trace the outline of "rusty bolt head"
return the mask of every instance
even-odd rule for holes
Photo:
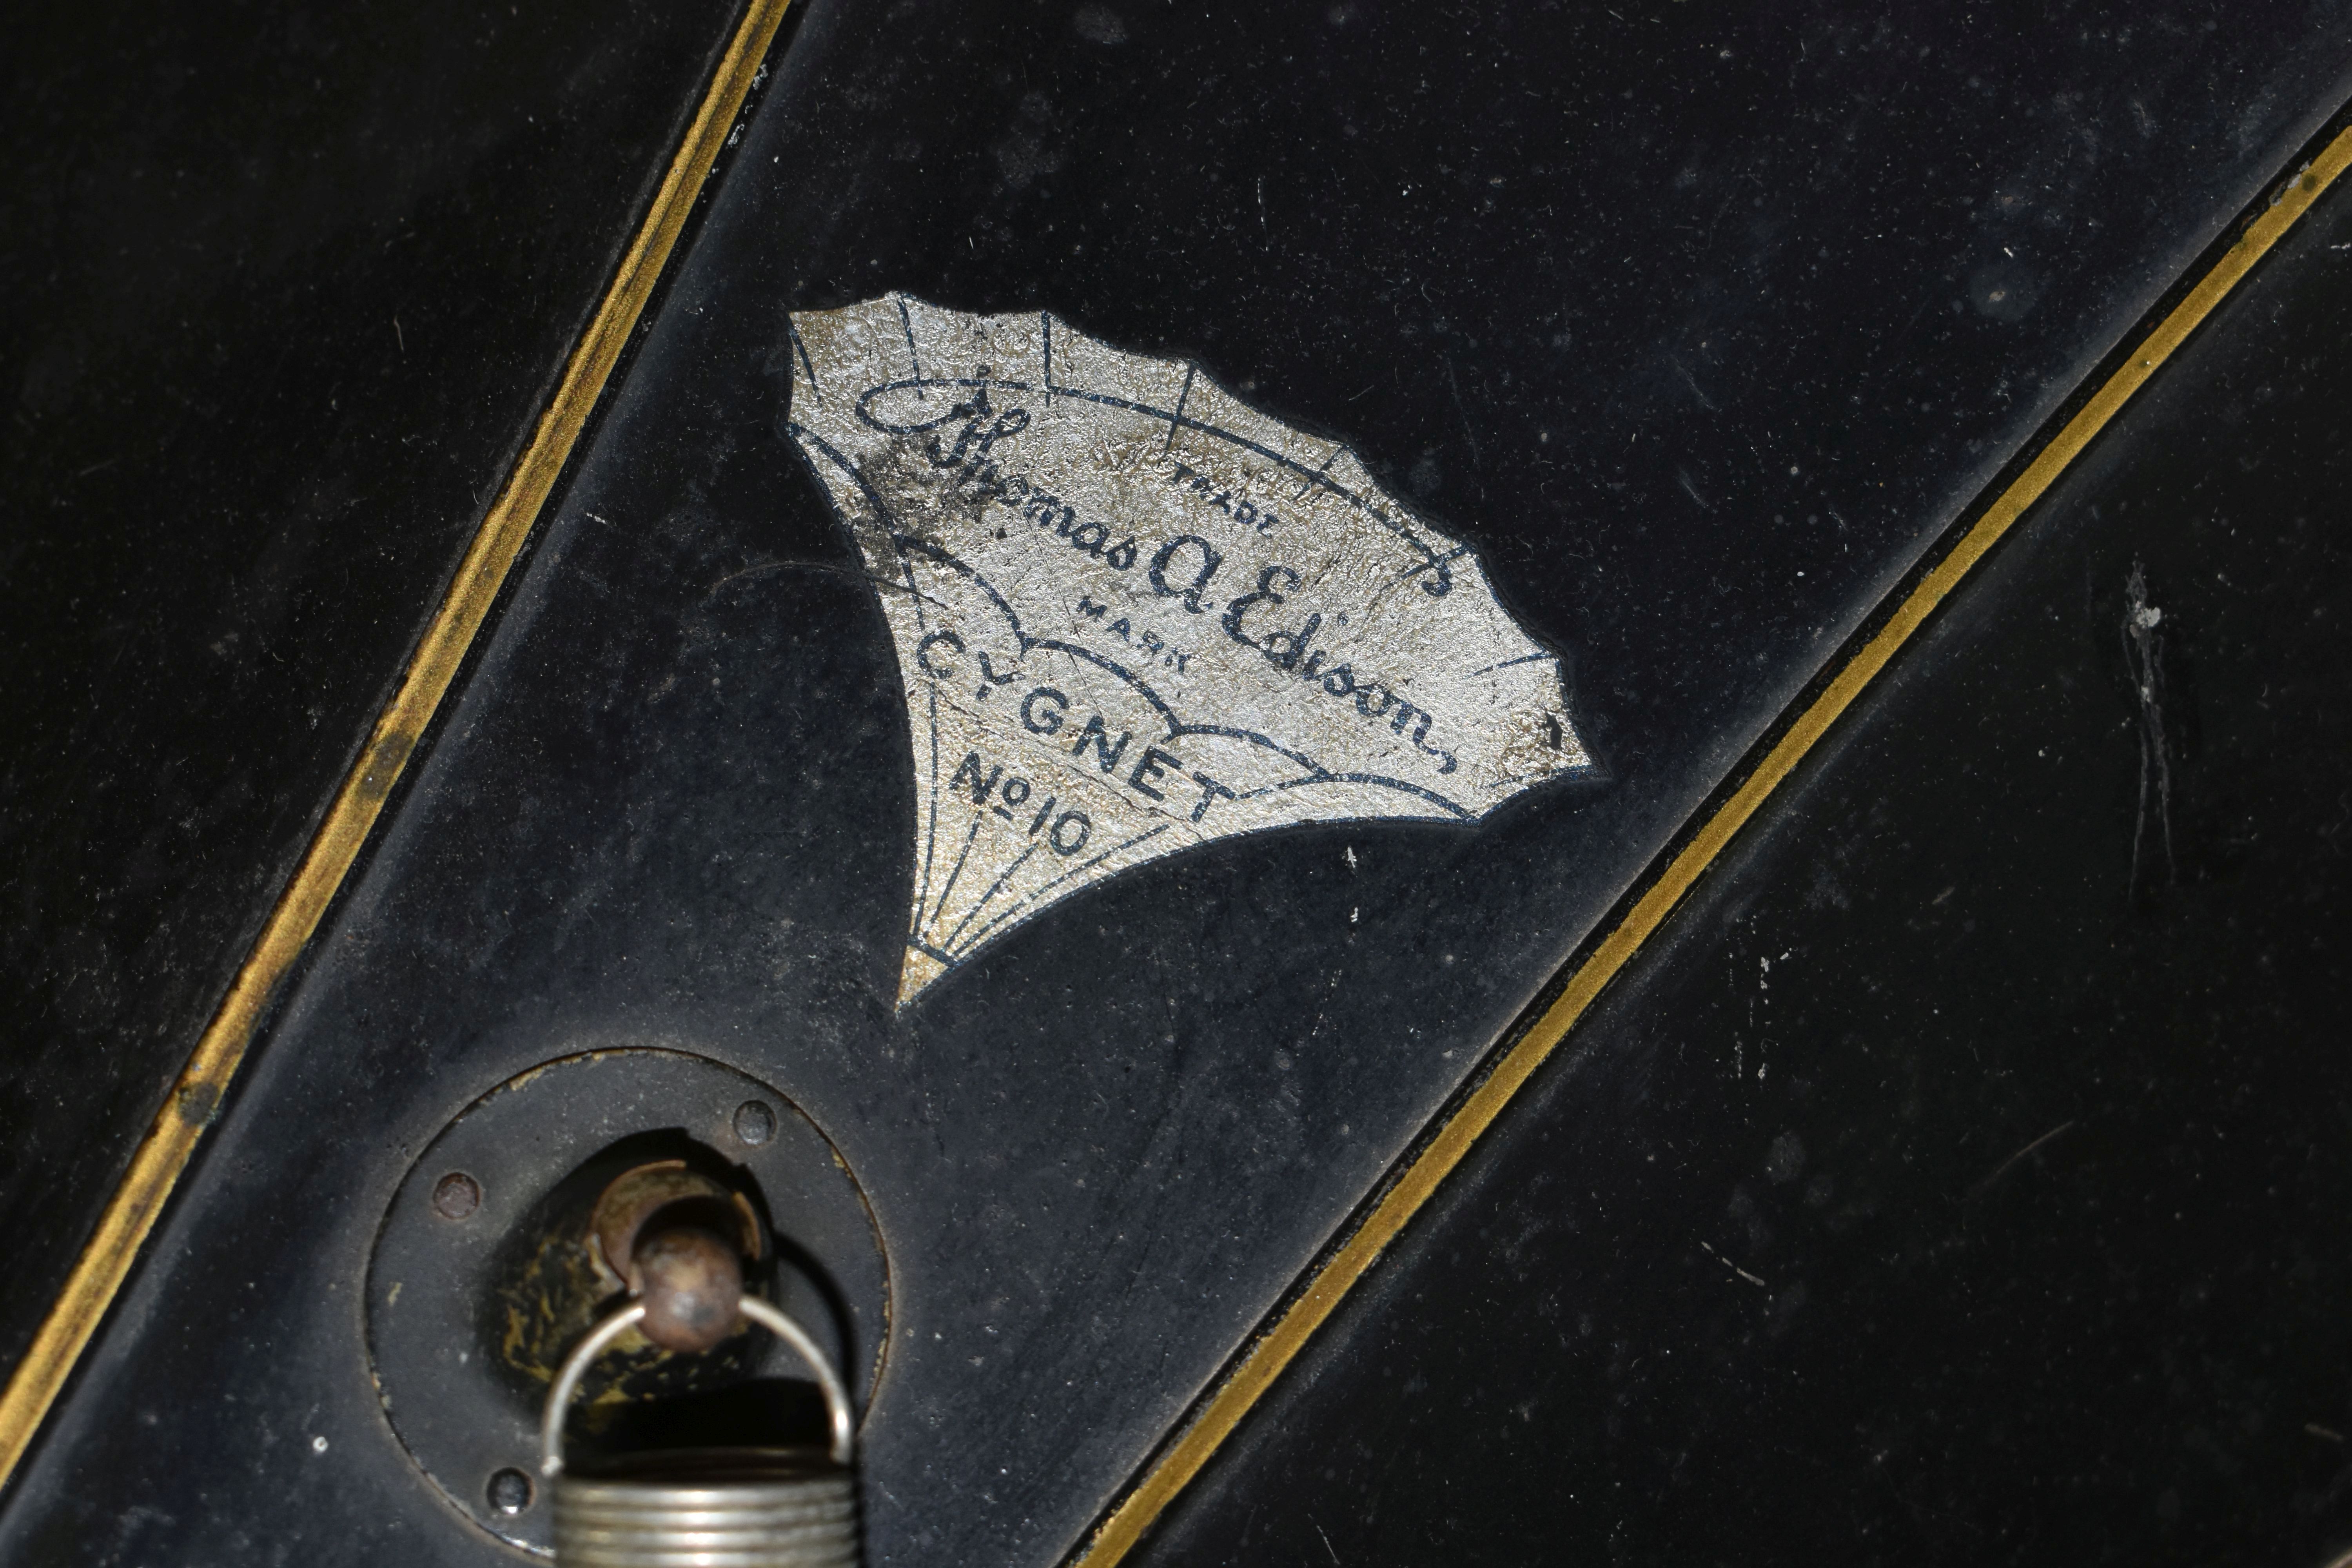
[[[478,1182],[463,1172],[451,1172],[440,1178],[433,1189],[431,1202],[435,1212],[444,1219],[460,1221],[469,1217],[479,1208],[482,1194]]]
[[[633,1254],[633,1271],[641,1283],[638,1293],[647,1310],[638,1328],[648,1341],[670,1351],[702,1352],[716,1346],[739,1327],[743,1268],[737,1247],[713,1232],[696,1226],[660,1229],[638,1239]]]
[[[764,1255],[764,1236],[755,1214],[745,1196],[688,1168],[683,1160],[670,1159],[636,1166],[617,1176],[600,1195],[591,1218],[592,1254],[612,1276],[613,1282],[635,1290],[640,1286],[633,1254],[639,1232],[650,1226],[659,1229],[672,1223],[698,1224],[725,1231],[740,1230],[737,1251],[755,1262]],[[664,1214],[675,1206],[697,1212]]]

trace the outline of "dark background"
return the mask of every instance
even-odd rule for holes
[[[1052,1561],[1065,1551],[1483,1052],[1871,607],[2342,100],[2352,38],[2327,7],[1777,9],[922,7],[838,0],[811,7],[732,159],[704,227],[490,646],[250,1067],[142,1270],[0,1521],[0,1544],[38,1560],[228,1559],[255,1544],[353,1562],[470,1562],[489,1551],[410,1474],[373,1402],[355,1291],[376,1226],[414,1152],[473,1097],[540,1060],[603,1044],[656,1044],[725,1059],[786,1090],[840,1148],[873,1205],[892,1264],[894,1345],[865,1433],[869,1560]],[[1524,623],[1570,658],[1573,710],[1603,776],[1531,795],[1472,829],[1370,824],[1236,840],[1128,874],[1038,917],[894,1016],[912,812],[888,637],[824,503],[781,436],[785,312],[898,289],[969,310],[1051,309],[1121,348],[1180,354],[1282,416],[1342,437],[1445,529],[1475,541]],[[1717,1314],[1721,1278],[1660,1298],[1681,1314]],[[1820,1456],[1844,1437],[1799,1423],[1775,1439]],[[1700,1106],[1674,1137],[1714,1147]]]
[[[2340,1325],[2352,1279],[2352,1084],[2345,1070],[2346,900],[2352,893],[2352,706],[2343,648],[2352,538],[2346,526],[2352,195],[2338,187],[1948,606],[1612,990],[1181,1504],[1142,1563],[2326,1563],[2352,1542],[2352,1357]],[[2157,624],[2133,621],[2135,574]]]
[[[0,54],[0,1212],[12,1262],[0,1289],[0,1365],[13,1365],[292,869],[602,292],[733,21],[733,3],[587,0],[559,8],[431,3],[297,7],[101,0],[12,14]]]

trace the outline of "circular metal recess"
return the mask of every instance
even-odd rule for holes
[[[803,1327],[842,1373],[861,1409],[887,1351],[887,1275],[878,1237],[864,1200],[829,1141],[778,1091],[718,1062],[674,1051],[630,1048],[559,1059],[515,1078],[467,1108],[423,1152],[398,1187],[377,1237],[367,1282],[367,1336],[373,1373],[393,1428],[425,1476],[475,1523],[515,1545],[544,1554],[553,1537],[545,1488],[537,1485],[538,1411],[556,1366],[544,1354],[575,1316],[586,1321],[624,1299],[595,1273],[583,1224],[596,1190],[621,1170],[641,1161],[682,1157],[747,1195],[775,1239],[749,1282]],[[699,1355],[666,1352],[635,1339],[616,1346],[618,1369],[585,1388],[571,1424],[574,1449],[774,1441],[778,1427],[822,1420],[822,1402],[782,1346],[753,1330]]]

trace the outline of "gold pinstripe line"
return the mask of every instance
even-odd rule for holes
[[[1608,984],[1617,975],[1717,856],[1940,604],[2352,162],[2352,129],[2334,138],[2192,288],[1898,605],[1892,616],[1801,713],[1749,777],[1716,810],[1627,914],[1573,973],[1563,991],[1414,1157],[1391,1188],[1209,1396],[1191,1423],[1108,1514],[1076,1559],[1089,1568],[1110,1568],[1128,1554],[1462,1160]]]
[[[143,1140],[21,1363],[0,1394],[0,1486],[10,1477],[119,1289],[242,1061],[267,1004],[312,935],[377,819],[383,801],[441,702],[574,447],[664,268],[791,1],[751,0],[643,220],[522,456],[485,518],[404,675],[243,965]]]

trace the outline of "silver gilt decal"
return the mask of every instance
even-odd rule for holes
[[[1467,547],[1429,527],[1381,489],[1344,445],[1297,431],[1246,405],[1187,363],[1118,352],[1045,314],[971,316],[896,296],[794,317],[791,431],[854,538],[897,643],[918,790],[911,906],[899,1006],[983,945],[1058,901],[1144,862],[1215,839],[1305,823],[1398,817],[1472,821],[1526,788],[1591,765],[1568,712],[1559,659],[1513,623]]]

